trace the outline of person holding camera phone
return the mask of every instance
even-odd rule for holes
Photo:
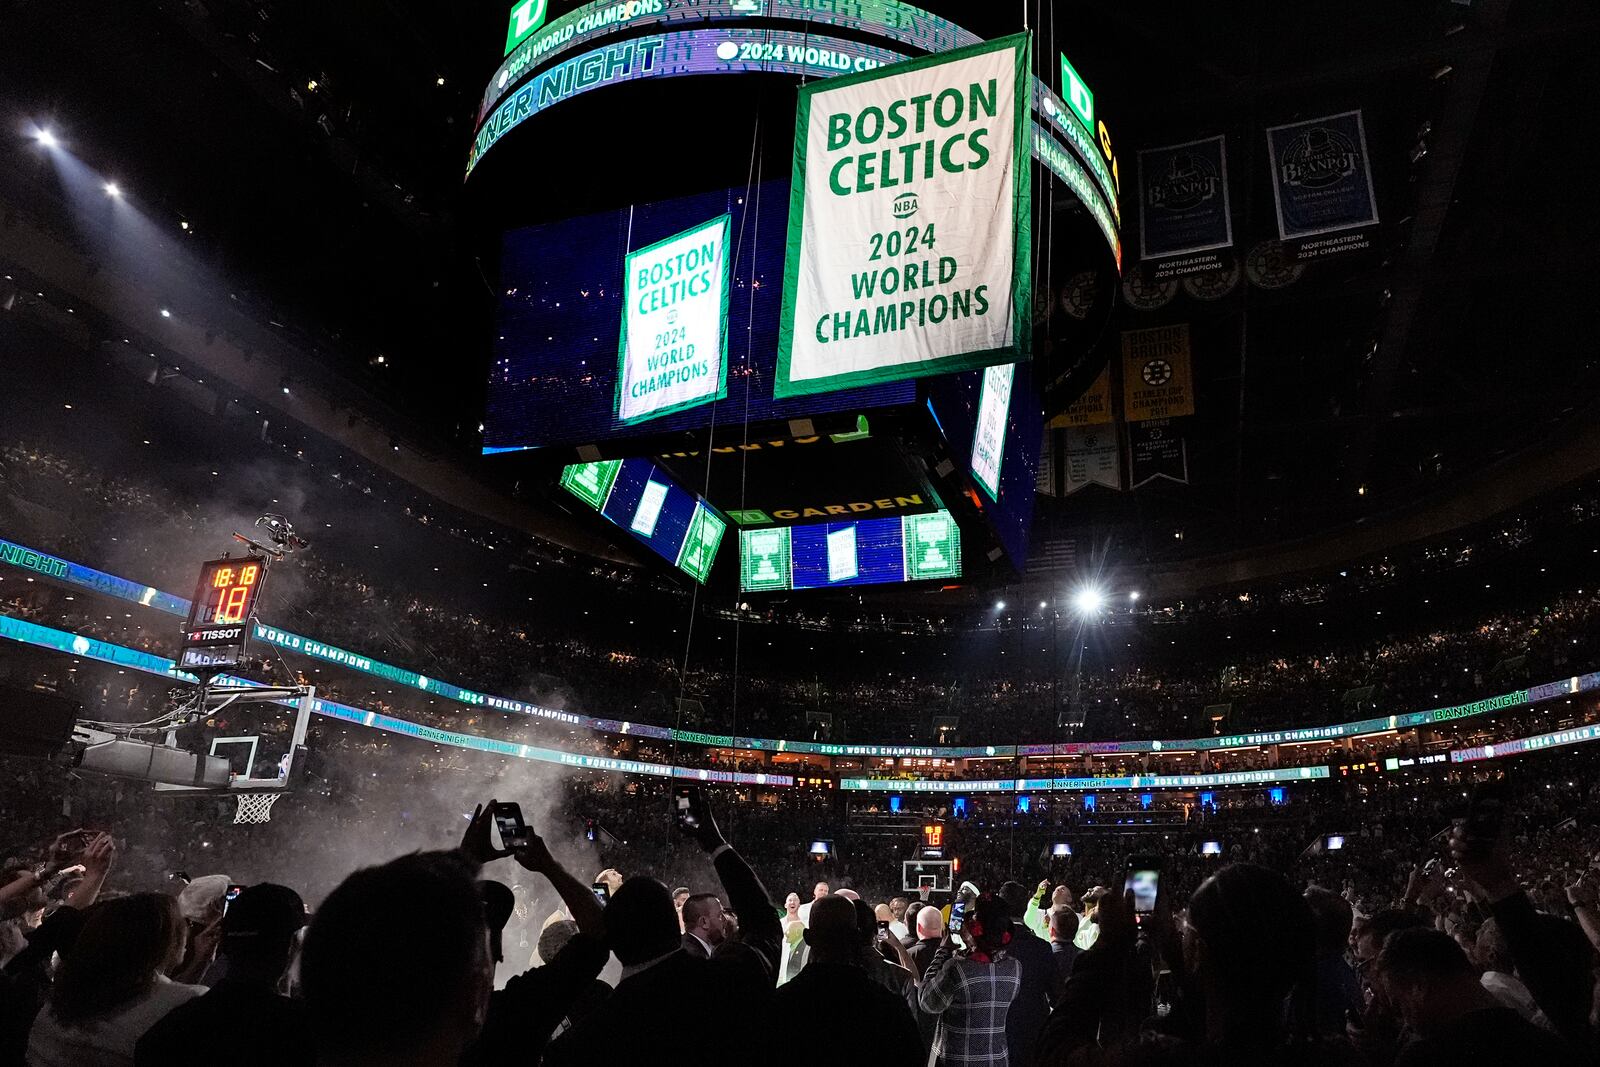
[[[492,801],[476,807],[459,848],[480,865],[510,856],[524,869],[546,877],[574,919],[578,930],[548,961],[508,980],[503,988],[492,993],[481,1033],[462,1057],[464,1067],[491,1067],[532,1062],[582,998],[593,1001],[599,974],[609,959],[604,910],[592,887],[581,882],[553,857],[542,838],[523,822],[519,806]],[[490,926],[491,950],[499,954],[500,926]],[[490,837],[491,823],[499,828],[503,847],[494,849]],[[501,909],[499,915],[502,926],[510,909]]]
[[[612,949],[624,969],[612,997],[550,1044],[543,1061],[550,1067],[607,1062],[646,1062],[662,1064],[745,1065],[760,1057],[773,1036],[760,1028],[774,993],[782,932],[777,910],[754,871],[723,837],[701,790],[690,786],[675,793],[673,818],[678,831],[701,845],[715,867],[730,905],[743,921],[742,939],[720,945],[710,959],[697,959],[682,950],[676,913],[668,886],[650,876],[630,876],[612,896],[603,916]]]
[[[1010,912],[1005,903],[990,893],[973,898],[964,892],[954,904],[942,943],[928,966],[918,990],[919,1009],[938,1017],[933,1050],[936,1061],[954,1063],[1009,1064],[1006,1018],[1022,984],[1022,965],[1005,952],[1013,936]],[[954,939],[959,934],[969,949],[958,953]]]

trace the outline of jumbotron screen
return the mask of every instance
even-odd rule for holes
[[[756,422],[909,403],[915,400],[917,383],[908,380],[783,401],[773,399],[790,183],[776,180],[752,187],[720,190],[515,230],[504,236],[497,336],[489,383],[483,449],[485,453],[577,444],[750,420]],[[618,387],[619,371],[627,363],[648,374],[657,355],[680,359],[692,343],[698,376],[677,392],[656,399]],[[715,331],[696,327],[724,290],[726,359],[719,364]],[[664,307],[673,283],[694,262],[693,284],[682,287],[685,299]],[[635,324],[633,337],[623,338],[624,318]],[[654,248],[671,259],[643,260]],[[631,255],[635,274],[626,276]]]
[[[941,511],[900,517],[814,524],[740,531],[741,589],[746,592],[766,592],[957,578],[961,575],[961,547],[959,527],[948,512]]]
[[[648,459],[625,459],[569,465],[562,471],[561,486],[673,565],[703,584],[707,580],[728,521],[706,501],[678,485],[669,475]]]

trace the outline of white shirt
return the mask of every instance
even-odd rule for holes
[[[1537,1005],[1531,993],[1520,979],[1506,972],[1487,971],[1480,977],[1480,984],[1504,1006],[1513,1009],[1527,1021],[1546,1030],[1554,1030]]]
[[[1100,930],[1098,923],[1083,918],[1072,942],[1081,950],[1087,950],[1092,946],[1098,937]]]
[[[150,991],[109,1014],[68,1026],[59,1022],[48,1007],[40,1012],[30,1034],[26,1059],[28,1067],[133,1067],[135,1042],[152,1026],[177,1006],[207,992],[204,986],[176,983],[159,975]]]
[[[890,922],[889,929],[890,933],[897,938],[902,940],[908,936],[909,932],[908,928],[905,923],[899,920],[894,920]]]
[[[808,901],[801,905],[798,911],[798,916],[801,923],[809,929],[809,919],[813,901]]]

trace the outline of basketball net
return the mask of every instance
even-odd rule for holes
[[[237,807],[233,824],[257,824],[269,822],[272,806],[281,794],[274,792],[262,792],[260,793],[241,793],[237,795]]]

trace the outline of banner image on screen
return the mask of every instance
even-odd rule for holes
[[[972,449],[971,469],[975,479],[993,501],[1000,495],[1000,475],[1004,453],[1011,396],[1015,373],[1015,364],[990,366],[985,370]]]
[[[741,587],[744,592],[765,592],[954,578],[961,575],[960,534],[956,522],[948,512],[940,511],[909,516],[740,531]]]
[[[800,88],[775,395],[793,396],[904,378],[920,377],[1029,358],[1031,290],[1031,161],[1026,138],[1030,120],[1030,36],[1020,34],[862,73],[819,80]]]
[[[647,459],[627,459],[568,465],[563,471],[559,484],[611,522],[624,529],[662,558],[703,584],[708,577],[728,521],[704,500],[681,487],[663,470]]]
[[[617,418],[624,423],[635,423],[726,396],[726,316],[729,275],[728,244],[730,213],[627,255],[624,272],[625,290],[617,388]]]
[[[699,428],[735,417],[722,411],[730,404],[738,420],[756,423],[909,404],[916,400],[916,383],[904,381],[792,400],[774,400],[773,391],[788,195],[788,182],[777,181],[647,203],[511,230],[502,239],[495,340],[488,382],[483,451],[488,454],[586,443]],[[736,383],[724,400],[713,394],[690,406],[657,410],[630,423],[620,413],[626,261],[631,253],[706,225],[725,214],[729,217],[722,254],[734,298],[726,300],[726,335],[739,340],[728,348],[718,380]],[[628,338],[652,347],[655,331],[628,322]]]

